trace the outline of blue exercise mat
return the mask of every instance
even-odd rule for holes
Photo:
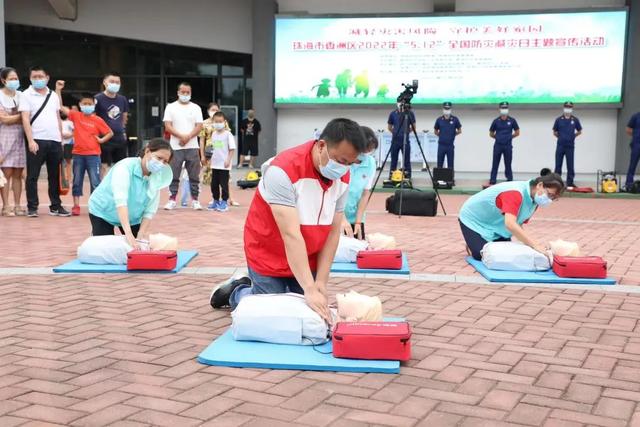
[[[512,283],[540,283],[563,284],[603,285],[616,285],[616,280],[611,278],[601,279],[566,278],[560,277],[551,270],[539,272],[507,271],[493,270],[489,269],[480,261],[475,260],[471,257],[467,257],[466,261],[478,271],[483,276],[491,282]]]
[[[126,265],[108,265],[86,264],[82,263],[77,259],[54,268],[53,271],[56,273],[133,273],[137,274],[142,273],[177,273],[189,263],[193,259],[198,255],[198,251],[188,250],[178,251],[178,254],[176,268],[169,271],[145,270],[128,271]]]
[[[323,371],[372,373],[400,373],[400,361],[363,360],[334,358],[332,354],[332,342],[313,347],[309,345],[287,345],[248,341],[235,341],[229,328],[225,333],[210,344],[197,358],[198,362],[208,365],[247,368]],[[395,321],[404,319],[389,319],[385,321]]]
[[[388,274],[409,275],[410,273],[408,258],[404,252],[402,255],[402,264],[401,269],[397,270],[389,269],[359,269],[356,263],[334,262],[331,267],[331,273],[349,273],[372,274]]]

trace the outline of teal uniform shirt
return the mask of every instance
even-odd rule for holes
[[[350,224],[354,224],[356,221],[358,206],[364,191],[371,189],[375,177],[376,165],[375,159],[370,155],[365,155],[365,160],[358,164],[351,165],[350,170],[350,179],[347,199],[344,212],[346,219]],[[362,222],[366,221],[363,214]]]
[[[509,191],[519,191],[522,196],[522,204],[517,216],[517,223],[521,225],[531,218],[537,206],[532,199],[529,181],[513,181],[494,185],[470,197],[463,205],[459,214],[459,220],[467,227],[481,235],[488,242],[494,241],[500,238],[509,238],[513,235],[506,229],[503,212],[496,206],[496,199],[501,193]]]
[[[115,226],[121,226],[117,211],[117,207],[124,206],[128,207],[129,221],[131,225],[140,224],[144,218],[151,219],[157,211],[159,204],[160,190],[169,186],[173,178],[171,167],[165,166],[161,172],[144,177],[140,157],[131,157],[123,160],[115,164],[110,170],[104,179],[91,195],[89,199],[89,212],[93,215],[101,218]]]

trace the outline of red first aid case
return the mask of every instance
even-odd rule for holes
[[[127,255],[127,270],[150,270],[167,271],[172,270],[176,267],[177,261],[177,251],[154,251],[132,250]]]
[[[407,322],[338,322],[333,332],[333,356],[337,358],[405,361],[411,358],[411,328]]]
[[[402,252],[399,250],[373,250],[369,251],[359,251],[356,258],[357,267],[361,269],[394,269],[399,270],[402,266]]]
[[[554,256],[553,265],[553,270],[559,277],[576,278],[603,279],[607,277],[607,264],[605,260],[600,257],[595,256],[587,257],[572,257]]]

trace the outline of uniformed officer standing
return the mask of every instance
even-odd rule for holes
[[[443,115],[437,118],[434,126],[435,134],[438,138],[437,167],[442,168],[444,164],[444,158],[447,157],[447,167],[450,169],[454,169],[454,143],[455,137],[461,133],[461,124],[458,118],[452,114],[451,110],[452,106],[451,102],[443,102]]]
[[[582,126],[578,118],[572,114],[574,104],[570,101],[566,101],[564,105],[563,115],[556,119],[553,128],[553,134],[557,139],[557,143],[555,157],[555,173],[562,175],[562,167],[564,158],[566,157],[567,167],[567,172],[566,187],[574,187],[574,179],[575,175],[574,164],[575,138],[582,133]]]
[[[640,159],[640,112],[636,112],[630,119],[626,128],[626,133],[633,138],[632,139],[630,144],[631,152],[630,162],[626,177],[625,190],[629,191],[634,181],[635,172]]]
[[[513,181],[513,176],[511,164],[512,162],[512,140],[520,135],[520,128],[515,118],[509,116],[509,103],[505,101],[499,104],[500,116],[493,121],[490,128],[490,137],[495,139],[493,150],[493,160],[489,184],[492,185],[496,184],[498,170],[501,158],[504,155],[505,170],[505,174],[507,181]]]

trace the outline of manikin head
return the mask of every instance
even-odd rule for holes
[[[382,321],[382,303],[378,297],[371,297],[352,291],[348,292],[350,293],[337,294],[336,297],[338,308],[338,316],[341,321]]]

